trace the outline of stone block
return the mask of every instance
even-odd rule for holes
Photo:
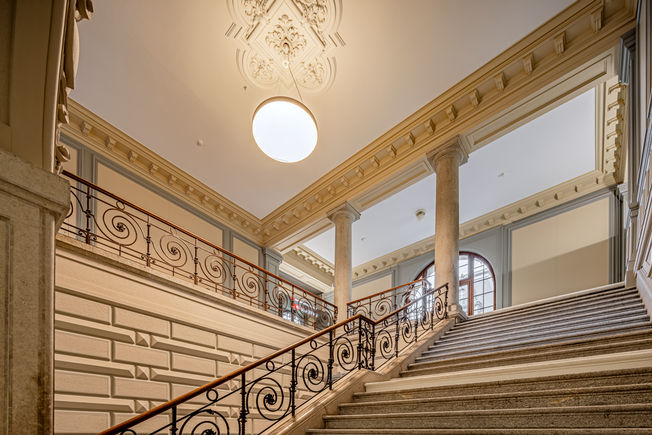
[[[155,381],[170,382],[201,386],[214,380],[214,377],[210,377],[197,375],[186,373],[162,370],[152,368],[150,371],[150,378]]]
[[[77,371],[119,376],[128,377],[134,377],[134,366],[131,365],[86,358],[60,354],[55,354],[55,368],[72,371]]]
[[[56,393],[62,393],[83,394],[101,396],[108,396],[110,392],[110,377],[108,376],[84,373],[78,373],[59,370],[55,370],[55,376],[54,380]]]
[[[165,401],[169,400],[169,385],[166,383],[130,379],[118,378],[114,378],[113,381],[112,396],[119,397],[132,398],[141,400],[146,399],[160,400]]]
[[[207,331],[176,323],[172,323],[172,333],[171,337],[175,339],[189,342],[209,347],[214,348],[216,344],[216,334],[212,332]]]
[[[259,359],[267,356],[275,352],[278,349],[276,349],[269,347],[256,344],[254,344],[253,347],[253,356],[255,359]]]
[[[237,339],[226,336],[218,336],[218,348],[225,351],[234,352],[245,355],[249,356],[253,355],[253,344],[243,339]]]
[[[217,376],[220,377],[224,376],[234,371],[238,370],[242,367],[241,366],[225,362],[218,362],[217,365]]]
[[[133,428],[135,432],[139,434],[144,433],[151,433],[155,431],[168,424],[171,418],[167,415],[157,415],[137,425]],[[114,425],[131,418],[137,415],[132,413],[113,413],[113,425]]]
[[[57,352],[81,355],[81,356],[98,358],[108,360],[110,356],[110,341],[106,339],[91,337],[63,331],[55,331],[55,349]]]
[[[216,364],[214,360],[212,360],[179,354],[173,353],[172,356],[172,360],[171,369],[188,372],[214,377],[216,370]]]
[[[135,332],[108,325],[72,317],[61,314],[55,314],[55,327],[56,329],[69,331],[91,336],[100,337],[128,343],[134,343]]]
[[[111,319],[111,308],[109,305],[74,296],[60,291],[55,291],[55,312],[62,313],[93,320],[110,325]]]
[[[130,328],[139,331],[144,331],[164,336],[169,337],[169,322],[165,320],[151,316],[123,309],[118,307],[114,307],[113,322],[114,325]]]
[[[229,357],[228,353],[214,349],[212,350],[205,347],[179,341],[156,337],[152,337],[152,347],[158,349],[163,349],[175,352],[207,358],[219,361],[228,361]]]
[[[60,410],[56,410],[54,414],[54,432],[60,434],[93,434],[103,431],[111,426],[110,416],[109,412],[92,412],[82,411]]]
[[[55,408],[58,409],[83,410],[88,411],[107,411],[130,412],[134,412],[134,401],[132,400],[111,398],[101,397],[55,394]]]
[[[124,362],[156,367],[169,368],[169,353],[161,350],[151,349],[146,347],[115,342],[113,345],[113,360],[119,362]]]

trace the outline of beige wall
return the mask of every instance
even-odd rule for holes
[[[280,318],[168,277],[149,272],[143,267],[125,266],[125,261],[105,254],[92,247],[59,236],[56,260],[55,329],[55,432],[93,434],[214,379],[303,338],[315,331],[292,324]],[[220,407],[229,415],[237,417],[239,399]],[[161,417],[154,420],[162,425],[167,417]],[[220,388],[220,394],[225,394],[225,386]],[[257,420],[256,427],[263,423]]]
[[[155,193],[102,164],[98,164],[97,171],[97,185],[173,223],[218,246],[222,246],[222,230],[179,206],[163,198]]]
[[[370,295],[381,291],[386,290],[392,287],[392,273],[386,275],[365,283],[359,285],[355,285],[352,289],[352,300],[356,300]]]
[[[605,198],[513,231],[512,236],[512,305],[524,303],[609,283],[609,199]]]

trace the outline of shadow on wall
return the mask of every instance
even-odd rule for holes
[[[518,266],[518,257],[512,257],[512,305],[516,305],[598,286],[609,284],[609,240],[607,239],[554,257],[542,259],[541,261],[521,267]]]

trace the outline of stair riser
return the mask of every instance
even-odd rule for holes
[[[464,429],[430,429],[419,431],[412,429],[401,430],[401,429],[388,430],[378,429],[316,429],[308,430],[305,434],[320,435],[354,435],[359,434],[382,435],[398,435],[402,434],[409,435],[434,435],[439,434],[486,435],[492,434],[507,435],[533,435],[537,434],[546,435],[622,435],[633,434],[637,435],[648,434],[652,434],[652,429],[648,428],[596,428],[592,429],[584,428],[564,428],[558,429],[552,428],[504,429],[488,429],[466,428]]]
[[[423,398],[436,398],[444,396],[505,393],[524,391],[537,391],[551,389],[558,389],[639,384],[646,383],[652,383],[652,370],[613,375],[564,377],[557,379],[545,378],[520,382],[511,382],[459,385],[431,388],[420,390],[409,390],[378,393],[354,393],[354,402],[366,402]]]
[[[476,317],[472,317],[465,322],[465,327],[469,327],[479,325],[487,322],[492,323],[505,321],[514,317],[529,317],[555,313],[572,308],[576,310],[591,309],[595,307],[616,306],[620,305],[624,301],[629,301],[640,302],[640,296],[637,291],[633,291],[624,293],[611,295],[604,295],[592,297],[586,297],[580,300],[574,300],[560,301],[553,305],[546,305],[515,310],[503,311],[498,311]]]
[[[435,361],[439,365],[469,362],[473,362],[479,359],[492,358],[500,358],[520,356],[527,352],[548,352],[559,351],[567,349],[576,349],[584,347],[602,347],[616,345],[633,342],[647,342],[652,340],[652,329],[620,335],[602,338],[598,338],[588,341],[572,341],[555,344],[542,344],[519,350],[503,350],[480,352],[468,356],[454,357],[443,359],[438,357],[435,359],[428,357],[417,357],[415,362],[409,367],[430,367]]]
[[[480,343],[497,343],[521,339],[530,338],[544,337],[548,335],[555,335],[569,333],[577,333],[607,327],[627,325],[632,323],[645,322],[649,320],[647,314],[640,314],[636,316],[618,317],[607,319],[602,319],[594,321],[568,324],[564,323],[560,323],[555,325],[547,325],[537,328],[527,328],[509,333],[490,335],[479,337],[470,336],[457,338],[453,340],[439,341],[429,348],[430,350],[456,347],[457,346],[468,346]]]
[[[468,427],[501,428],[535,428],[558,427],[581,428],[652,427],[652,409],[640,411],[626,411],[566,413],[554,413],[520,412],[516,414],[499,415],[495,414],[481,415],[439,415],[435,416],[421,415],[417,419],[412,416],[406,417],[381,416],[375,415],[372,420],[363,417],[359,418],[326,417],[326,428],[369,428],[369,427],[390,429],[395,428],[438,428],[457,428],[462,429]]]
[[[516,395],[507,398],[473,399],[466,399],[420,403],[401,404],[401,403],[375,405],[371,403],[340,407],[340,415],[395,413],[445,411],[494,409],[508,409],[542,407],[576,406],[636,404],[637,403],[652,403],[652,389],[646,390],[595,393],[597,392],[579,394],[573,393],[551,394],[539,397]]]
[[[530,346],[535,346],[541,344],[550,344],[578,339],[584,339],[610,335],[616,333],[627,331],[629,332],[646,330],[650,328],[649,322],[645,324],[635,323],[637,324],[624,324],[607,331],[598,330],[589,332],[574,334],[562,334],[553,336],[539,337],[529,340],[509,342],[491,343],[481,346],[473,347],[475,346],[466,347],[443,349],[424,352],[418,360],[420,361],[424,358],[435,356],[440,357],[450,357],[455,356],[470,355],[487,350],[492,350],[496,351],[503,350],[512,350],[519,349]]]
[[[642,305],[635,309],[631,309],[603,312],[590,313],[586,315],[573,316],[551,319],[542,319],[536,322],[527,322],[511,323],[501,327],[491,328],[483,328],[476,330],[467,330],[461,331],[454,328],[441,337],[438,343],[451,342],[457,340],[465,340],[469,338],[478,338],[492,336],[506,335],[521,331],[535,331],[558,326],[561,322],[568,327],[571,325],[580,325],[584,323],[594,323],[602,321],[608,321],[625,317],[632,317],[647,316],[647,312]]]
[[[401,376],[417,376],[428,374],[457,371],[524,363],[546,361],[565,358],[591,356],[619,352],[632,351],[652,348],[652,340],[642,342],[633,344],[621,345],[614,345],[608,348],[601,347],[596,349],[587,348],[580,350],[570,348],[566,350],[557,352],[543,351],[539,353],[524,350],[522,356],[515,356],[507,358],[496,358],[491,355],[476,358],[476,360],[457,364],[433,362],[431,366],[425,366],[411,365],[408,371],[401,372]]]

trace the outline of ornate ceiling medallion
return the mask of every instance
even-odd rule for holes
[[[335,57],[331,54],[335,48],[343,46],[345,42],[337,32],[341,17],[342,5],[340,0],[227,0],[227,6],[234,21],[226,32],[227,37],[231,37],[242,44],[236,51],[236,58],[239,71],[249,83],[264,89],[269,89],[280,85],[286,88],[294,88],[292,74],[296,80],[297,86],[306,91],[316,93],[324,91],[332,85],[336,72]]]

